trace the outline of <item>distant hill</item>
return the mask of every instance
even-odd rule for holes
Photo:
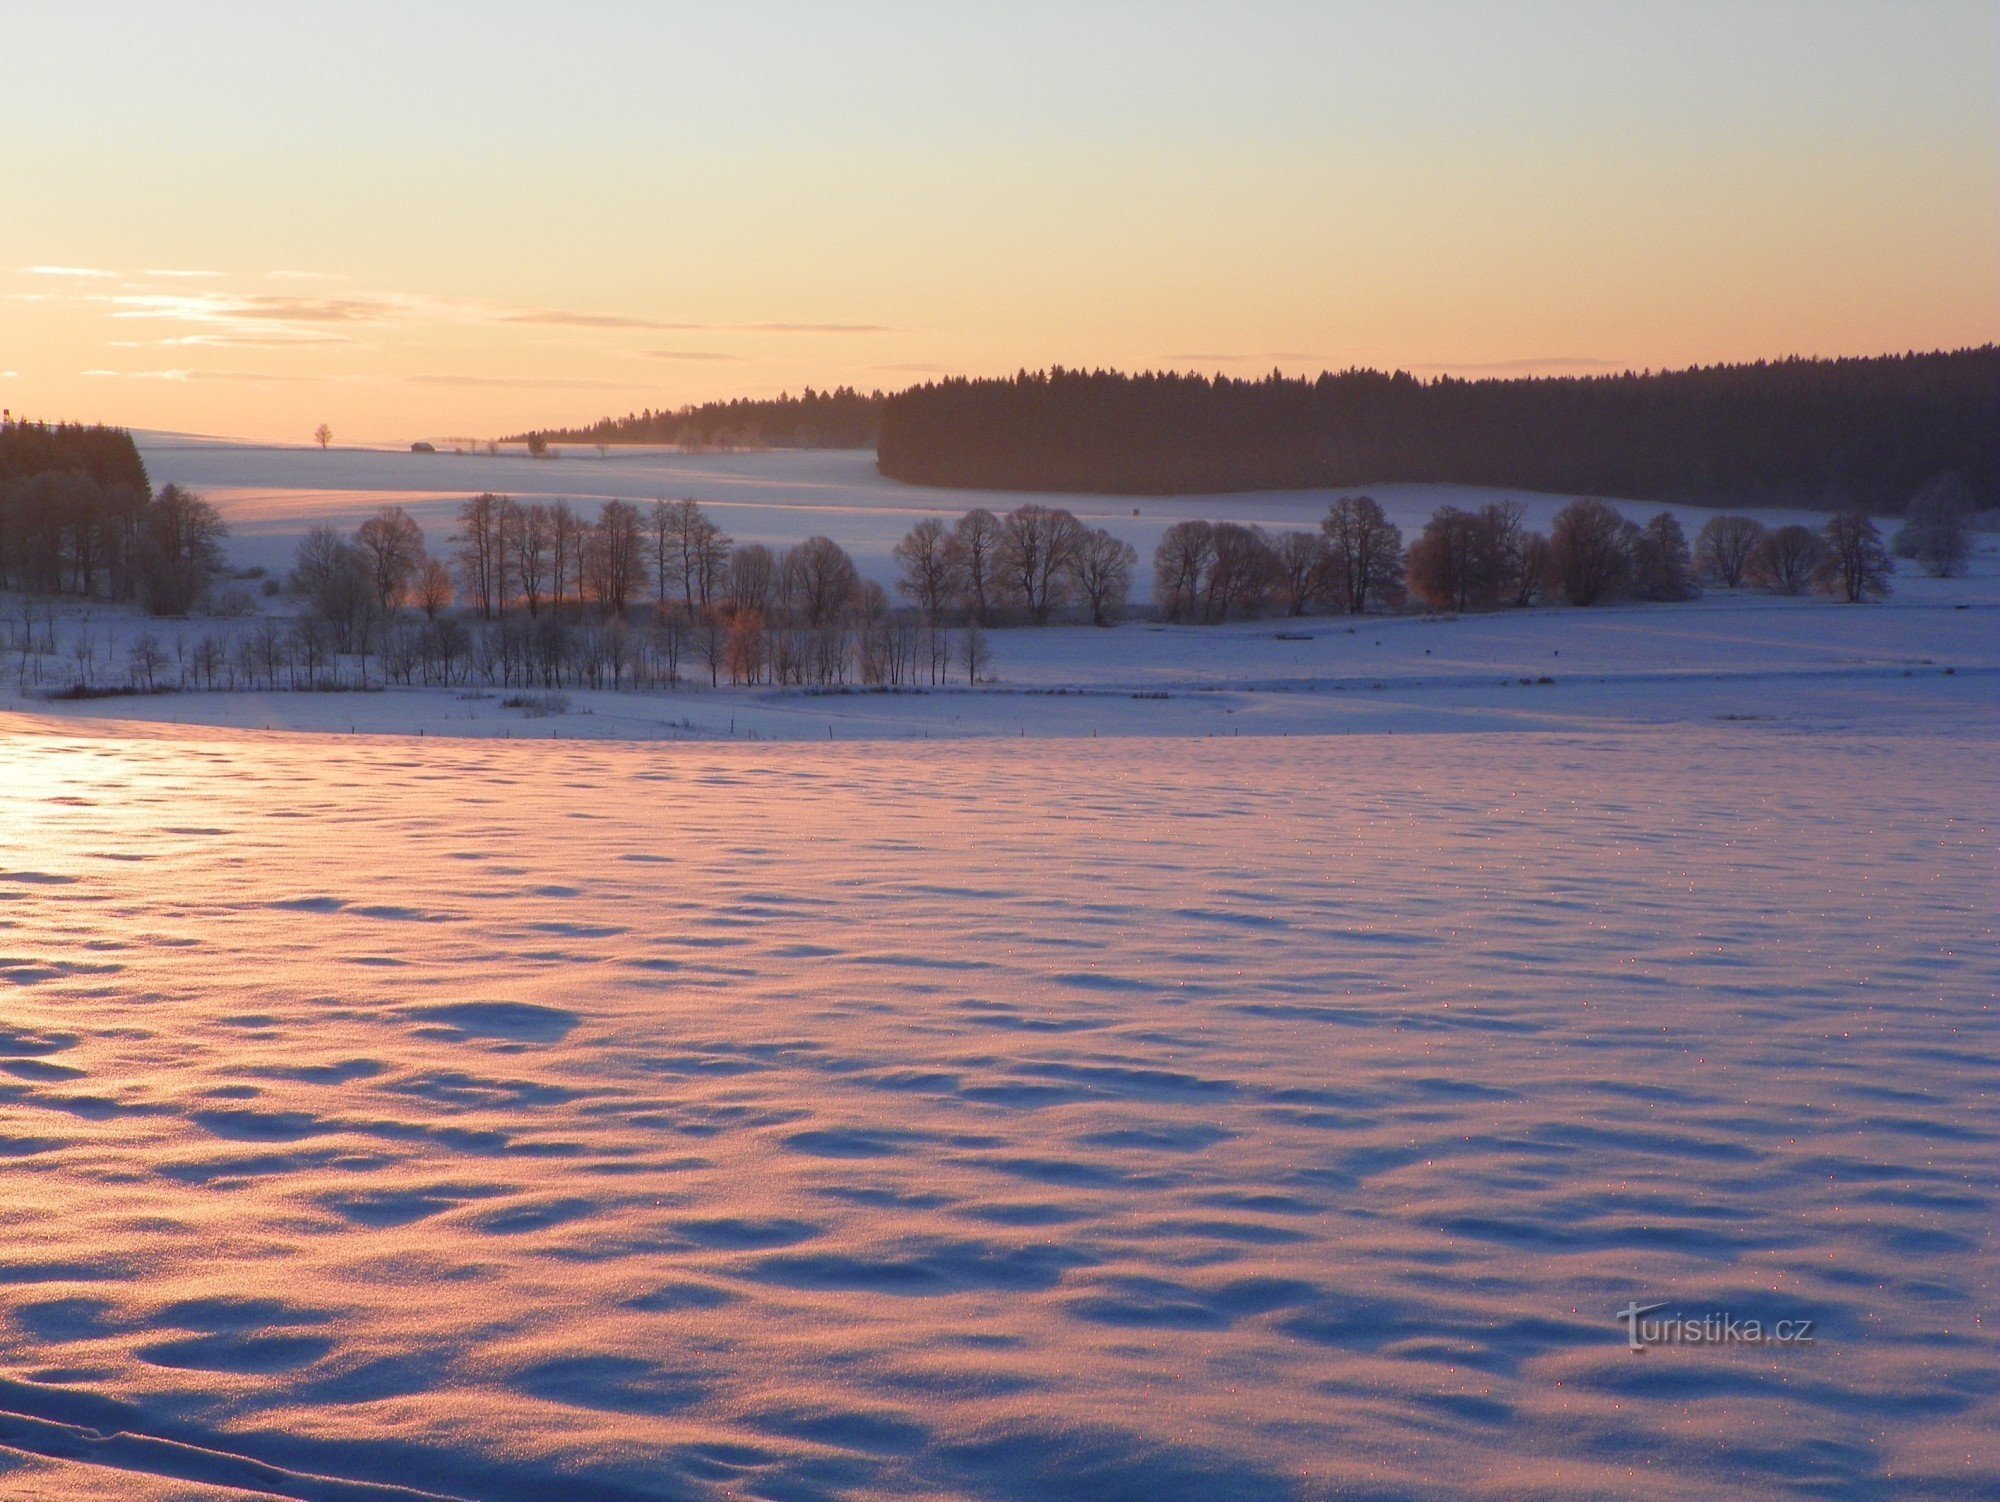
[[[546,429],[511,436],[509,442],[539,438],[548,442],[626,444],[665,444],[718,449],[776,447],[825,448],[870,448],[875,446],[879,416],[885,397],[880,391],[863,394],[847,386],[820,393],[808,387],[802,395],[759,400],[743,399],[686,406],[672,411],[647,410],[620,418],[605,418],[587,427]]]
[[[2000,346],[1951,352],[1830,360],[1800,358],[1660,373],[1500,380],[1420,379],[1368,370],[1247,380],[1191,374],[1050,370],[994,380],[949,379],[914,387],[883,402],[877,443],[881,473],[911,483],[991,489],[1152,494],[1419,482],[1450,482],[1703,503],[1899,509],[1927,479],[1956,469],[1986,506],[2000,505]]]

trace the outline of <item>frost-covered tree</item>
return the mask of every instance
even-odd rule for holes
[[[1971,549],[1967,521],[1978,501],[1957,471],[1935,475],[1911,500],[1905,512],[1906,520],[1892,542],[1895,555],[1916,561],[1931,577],[1949,577],[1962,572]]]

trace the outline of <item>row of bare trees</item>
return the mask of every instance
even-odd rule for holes
[[[460,507],[453,570],[428,552],[421,527],[398,507],[384,507],[349,536],[315,527],[301,543],[288,583],[306,605],[294,644],[308,684],[321,655],[368,657],[394,649],[393,678],[450,681],[462,657],[450,608],[456,595],[484,625],[500,682],[599,683],[659,673],[628,640],[641,601],[672,683],[683,657],[699,658],[711,683],[880,684],[947,680],[954,667],[944,631],[956,619],[970,627],[968,678],[983,667],[983,626],[991,618],[1047,622],[1061,609],[1104,626],[1125,610],[1136,554],[1130,545],[1060,509],[1028,503],[1002,516],[977,508],[952,523],[925,517],[895,547],[900,589],[915,613],[899,615],[838,544],[820,535],[783,550],[733,542],[693,499],[639,506],[613,499],[588,519],[562,501],[528,503],[484,493]],[[1583,606],[1619,595],[1656,601],[1692,598],[1701,579],[1797,594],[1811,587],[1856,601],[1885,593],[1892,565],[1871,522],[1853,513],[1835,517],[1817,534],[1797,525],[1768,530],[1749,517],[1713,517],[1692,549],[1670,511],[1637,526],[1599,500],[1576,500],[1557,514],[1547,537],[1528,528],[1519,502],[1439,508],[1410,547],[1370,496],[1338,499],[1317,530],[1275,534],[1234,522],[1179,521],[1154,550],[1155,602],[1169,621],[1212,622],[1263,614],[1396,608],[1412,597],[1427,608],[1466,611],[1560,600]],[[424,617],[421,631],[402,613],[412,606]]]
[[[348,537],[327,526],[313,529],[300,545],[288,584],[306,607],[292,629],[296,676],[313,687],[318,654],[357,658],[364,681],[372,656],[390,681],[440,683],[474,680],[547,687],[677,683],[685,676],[741,684],[898,686],[979,678],[989,666],[984,633],[976,619],[954,634],[938,613],[896,613],[881,585],[863,579],[846,550],[822,535],[785,549],[733,542],[693,500],[656,503],[648,510],[614,499],[587,520],[563,502],[521,504],[507,497],[481,494],[460,507],[452,571],[427,552],[421,528],[398,507],[385,507]],[[450,610],[455,595],[466,603],[466,619]]]
[[[1208,623],[1269,614],[1356,613],[1414,602],[1430,610],[1470,611],[1558,602],[1587,606],[1618,598],[1671,602],[1694,598],[1704,580],[1730,588],[1746,585],[1794,595],[1810,589],[1852,602],[1886,595],[1893,565],[1872,522],[1859,512],[1836,515],[1817,531],[1795,525],[1769,530],[1751,517],[1725,516],[1710,519],[1692,548],[1675,514],[1664,510],[1638,525],[1598,499],[1577,500],[1558,512],[1547,535],[1528,528],[1522,503],[1499,500],[1474,509],[1439,507],[1409,547],[1372,497],[1350,496],[1336,501],[1318,530],[1277,533],[1230,522],[1185,521],[1168,528],[1154,554],[1155,600],[1164,618]],[[1933,557],[1943,548],[1925,533]]]
[[[1000,516],[978,507],[949,524],[938,518],[921,519],[893,550],[899,569],[898,589],[926,622],[939,622],[954,614],[979,623],[1020,617],[1042,626],[1061,610],[1075,608],[1094,625],[1112,625],[1125,613],[1138,556],[1132,546],[1103,529],[1088,527],[1068,510],[1029,503]]]
[[[363,689],[386,684],[499,689],[672,689],[684,685],[891,688],[982,681],[991,665],[985,632],[974,623],[957,630],[885,614],[817,627],[770,624],[755,610],[709,611],[690,621],[677,611],[638,614],[636,619],[548,610],[535,617],[518,612],[486,623],[453,612],[431,619],[404,613],[382,623],[367,637],[343,644],[332,622],[311,611],[222,623],[196,634],[94,632],[88,623],[59,632],[54,617],[9,619],[0,644],[12,656],[22,692],[48,691],[85,697],[106,693],[213,690],[318,691]]]

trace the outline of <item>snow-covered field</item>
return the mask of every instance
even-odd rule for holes
[[[1915,580],[1873,608],[1718,593],[1691,605],[1167,629],[994,632],[996,686],[974,692],[575,694],[572,713],[539,721],[445,690],[0,704],[0,1497],[677,1498],[1991,1497],[2000,1487],[2000,1347],[1991,1322],[1999,1185],[1995,559],[1969,580]],[[374,487],[285,487],[253,528],[248,451],[192,449],[184,472],[147,450],[155,476],[209,491],[245,535],[278,539],[419,488],[385,465],[477,476],[452,488],[588,495],[579,474],[643,461],[376,457],[353,471]],[[772,474],[845,456],[683,460],[740,475],[775,541],[822,530],[879,562],[909,519],[860,471],[803,525]],[[1615,1312],[1633,1302],[1684,1315],[1814,1321],[1810,1344],[1628,1348]],[[1325,497],[1142,503],[1145,509],[1306,524]]]
[[[752,747],[424,742],[0,720],[7,1180],[0,1444],[26,1453],[0,1487],[126,1495],[101,1465],[311,1497],[400,1495],[361,1482],[467,1497],[1051,1497],[1987,1495],[2000,1476],[1994,1373],[1994,771],[1990,733],[1916,712],[1846,731],[1746,722],[1562,733]],[[1613,1314],[1629,1301],[1817,1322],[1810,1347],[1627,1351]]]
[[[1147,562],[1166,527],[1185,518],[1227,519],[1279,529],[1316,527],[1341,490],[1316,490],[1187,497],[1131,497],[963,491],[903,485],[880,476],[871,451],[786,450],[692,455],[656,448],[566,448],[558,458],[534,460],[517,447],[494,458],[474,453],[419,455],[390,450],[266,446],[140,432],[139,447],[155,486],[172,482],[198,491],[215,504],[232,526],[231,553],[241,563],[282,571],[307,527],[324,522],[350,531],[382,504],[401,504],[423,527],[434,550],[445,554],[459,503],[482,490],[529,499],[565,497],[591,514],[602,501],[695,498],[735,540],[786,547],[816,533],[830,536],[852,554],[865,575],[888,586],[896,577],[890,550],[920,517],[955,517],[978,505],[999,513],[1030,500],[1062,506],[1130,541]],[[1410,536],[1440,503],[1474,504],[1505,496],[1525,502],[1530,524],[1544,529],[1564,498],[1448,485],[1395,485],[1367,488]],[[1755,513],[1771,521],[1824,521],[1815,513],[1769,510]],[[1674,507],[1693,533],[1710,513],[1695,507]],[[1661,507],[1632,505],[1629,513],[1642,519]],[[1143,577],[1134,594],[1147,594]]]

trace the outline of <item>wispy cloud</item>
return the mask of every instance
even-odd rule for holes
[[[29,274],[38,276],[89,279],[108,279],[116,277],[116,273],[104,269],[47,265],[35,265],[22,268]]]
[[[514,308],[499,313],[500,321],[547,326],[680,332],[770,334],[877,334],[897,332],[892,326],[866,323],[762,322],[695,322],[662,320],[625,315],[538,308]]]
[[[604,329],[652,330],[689,327],[685,325],[666,324],[633,316],[544,309],[515,309],[499,311],[499,321],[547,326]]]
[[[427,323],[510,325],[620,331],[661,331],[775,335],[798,334],[871,334],[893,332],[888,326],[871,324],[784,322],[706,323],[653,319],[632,315],[530,307],[465,298],[436,297],[424,294],[355,292],[334,294],[202,291],[141,290],[81,293],[86,300],[108,307],[115,318],[167,320],[244,331],[254,326],[320,327],[346,325],[412,326]]]
[[[867,323],[808,323],[767,322],[761,323],[694,325],[681,325],[686,328],[705,328],[724,331],[765,334],[885,334],[901,332],[896,326]]]
[[[249,382],[321,383],[333,378],[302,374],[180,368],[127,371],[104,369],[86,369],[79,374],[91,378],[171,382]]]
[[[245,332],[254,328],[288,325],[383,324],[407,318],[415,309],[407,300],[390,297],[318,297],[264,293],[242,294],[203,291],[180,293],[161,292],[92,294],[90,300],[110,307],[112,318],[160,320],[215,326]]]
[[[353,345],[359,342],[344,335],[316,329],[275,328],[246,334],[222,333],[193,334],[150,340],[115,340],[106,342],[108,348],[220,348],[283,349],[330,344]]]
[[[188,269],[148,268],[142,274],[147,277],[167,279],[214,279],[219,278],[224,274],[214,270]]]
[[[265,272],[266,279],[296,281],[338,281],[347,279],[344,274],[292,269],[278,269]]]
[[[413,375],[405,378],[413,384],[456,387],[484,387],[538,389],[641,389],[650,383],[629,381],[576,378],[555,378],[528,376],[494,376],[443,373]]]
[[[649,358],[667,361],[712,362],[741,362],[745,357],[737,354],[713,351],[653,349],[639,352]]]

